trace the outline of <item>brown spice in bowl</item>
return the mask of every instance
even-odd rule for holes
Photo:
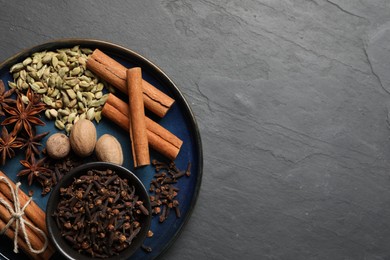
[[[129,185],[127,179],[123,179],[117,175],[114,171],[109,169],[105,170],[89,170],[86,174],[76,178],[70,186],[66,187],[60,188],[60,201],[53,215],[58,227],[61,231],[61,236],[71,244],[73,248],[79,252],[90,256],[103,258],[117,255],[131,244],[133,240],[141,230],[140,218],[145,215],[149,215],[149,212],[135,193],[135,187]]]

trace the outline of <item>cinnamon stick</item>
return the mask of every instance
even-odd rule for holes
[[[45,214],[37,204],[32,200],[26,208],[24,212],[23,218],[44,232],[47,238],[48,239],[48,234],[45,222]],[[27,225],[25,225],[27,233],[29,237],[31,245],[35,249],[40,249],[44,244],[44,238],[34,230]],[[5,201],[11,205],[15,204],[14,203],[12,194],[10,189],[5,182],[0,182],[0,195]],[[0,204],[0,219],[4,227],[11,217],[11,213],[6,209],[4,205]],[[18,244],[26,253],[35,258],[36,254],[30,252],[25,241],[23,237],[22,232],[18,232]],[[39,254],[40,257],[36,258],[49,259],[53,255],[55,250],[52,244],[48,241],[48,247],[43,253]],[[23,191],[19,189],[18,195],[21,206],[25,205],[29,199],[29,198]],[[6,235],[12,239],[15,238],[13,234],[15,226],[11,226],[8,230],[12,230],[12,232],[6,231]],[[15,183],[10,180],[1,170],[0,172],[0,177],[6,177],[14,190],[16,186]],[[8,234],[13,235],[9,236]],[[0,230],[2,229],[0,226]]]
[[[133,155],[134,167],[138,167],[148,165],[150,164],[150,160],[147,135],[146,128],[144,108],[144,104],[142,96],[142,75],[141,68],[138,67],[127,70],[127,82],[129,101],[129,122],[130,136]]]
[[[114,107],[108,103],[106,102],[104,106],[103,105],[102,114],[103,116],[109,119],[120,127],[127,132],[129,132],[129,123],[128,114],[126,114],[126,115],[122,113]]]
[[[32,247],[33,248],[37,250],[43,247],[44,243],[44,238],[40,235],[42,234],[37,234],[37,232],[27,225],[25,225],[26,231]],[[12,217],[10,212],[6,209],[4,205],[0,204],[0,218],[3,223],[8,223],[8,222]],[[41,254],[47,258],[44,259],[49,259],[50,257],[54,252],[54,251],[53,247],[48,245],[47,249]],[[18,236],[18,246],[21,241],[25,242],[23,234],[19,229]],[[3,194],[0,194],[0,196],[2,196],[5,201],[12,205],[13,205],[13,202],[12,202],[6,198]],[[27,251],[24,252],[30,255],[37,255],[29,251],[28,247],[27,246]],[[11,225],[9,229],[11,229],[15,232],[15,228],[14,224],[12,225]],[[31,222],[31,221],[24,216],[22,217]],[[14,236],[8,238],[13,239],[14,239]],[[49,239],[48,236],[47,239]],[[23,205],[25,204],[20,204]]]
[[[27,243],[23,240],[18,241],[18,243],[19,249],[21,249],[28,254],[31,259],[36,260],[43,260],[48,259],[51,257],[49,256],[42,256],[45,254],[36,254],[30,253],[29,255],[29,249]],[[6,236],[12,238],[15,236],[15,232],[10,227],[5,233]],[[0,218],[0,230],[1,230],[6,227],[6,223],[4,223]]]
[[[45,234],[48,234],[45,221],[46,221],[46,215],[44,211],[33,201],[31,201],[29,205],[25,210],[25,214],[31,221],[35,226],[45,232]],[[9,188],[5,183],[1,182],[0,183],[0,194],[2,194],[9,200],[13,200],[11,192]],[[24,205],[29,199],[29,197],[21,190],[19,190],[19,199],[21,204]],[[0,176],[5,177],[9,179],[1,170],[0,172]],[[15,185],[16,186],[14,182],[10,181],[12,188],[15,189]]]
[[[163,139],[170,143],[178,149],[180,149],[181,146],[183,142],[169,131],[151,119],[149,117],[145,116],[146,126],[147,129],[159,136]],[[128,111],[129,105],[125,102],[111,93],[110,93],[107,98],[106,103],[110,104],[111,105],[122,113],[128,117]]]
[[[174,160],[177,156],[183,143],[179,138],[163,127],[149,118],[145,117],[147,131],[147,135],[149,146],[156,151],[163,155],[169,159]],[[102,110],[102,115],[107,118],[119,126],[126,131],[129,131],[128,108],[128,104],[112,94],[109,94],[108,98]]]
[[[98,49],[96,49],[88,59],[87,62],[87,68],[93,72],[102,79],[109,83],[115,87],[122,92],[126,94],[128,93],[126,73],[127,68]],[[164,93],[143,79],[142,81],[143,100],[146,108],[155,114],[160,117],[164,117],[174,102],[174,100]]]

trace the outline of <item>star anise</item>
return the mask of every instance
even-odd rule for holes
[[[45,162],[46,158],[45,156],[37,161],[34,155],[32,155],[29,160],[21,160],[20,162],[26,169],[20,171],[17,175],[19,177],[25,176],[27,175],[28,180],[28,184],[31,185],[35,179],[39,180],[41,183],[43,187],[44,185],[42,184],[49,185],[43,182],[48,181],[48,179],[44,176],[50,176],[51,174],[51,170],[43,166]]]
[[[22,137],[18,137],[17,139],[24,144],[20,147],[23,149],[26,149],[26,159],[29,159],[32,155],[36,155],[39,156],[41,152],[39,148],[39,146],[42,146],[41,141],[43,138],[49,134],[49,132],[43,132],[45,133],[35,135],[35,131],[32,132],[34,133],[30,136],[31,135],[26,135]]]
[[[46,107],[46,104],[42,102],[41,101],[41,95],[36,93],[30,88],[29,87],[25,95],[22,91],[17,92],[20,97],[23,98],[27,97],[27,99],[26,101],[22,100],[26,104],[30,103],[31,102],[33,107],[36,108],[41,108],[43,111]]]
[[[45,125],[45,123],[35,116],[45,109],[42,107],[34,107],[32,101],[26,106],[22,101],[20,96],[18,96],[15,107],[6,105],[3,109],[10,115],[0,124],[4,125],[8,125],[14,123],[15,123],[13,132],[16,133],[20,132],[23,128],[30,137],[32,135],[32,131],[33,125]]]
[[[14,104],[16,100],[9,98],[14,92],[14,89],[11,89],[7,91],[5,91],[5,86],[2,80],[0,80],[0,116],[4,116],[5,115],[3,109],[4,106]]]
[[[16,136],[11,133],[12,134],[9,134],[7,128],[3,126],[0,141],[0,146],[1,160],[1,164],[4,165],[6,161],[6,157],[11,158],[15,156],[15,152],[14,149],[19,148],[23,145],[20,141],[16,139]]]

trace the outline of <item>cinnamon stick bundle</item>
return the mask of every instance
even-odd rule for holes
[[[37,232],[27,225],[25,225],[26,230],[29,237],[30,243],[32,247],[33,248],[37,250],[41,248],[44,244],[44,239],[41,235],[36,233]],[[12,218],[11,214],[4,206],[0,204],[0,218],[3,223],[8,223],[8,221]],[[48,259],[54,252],[53,247],[49,247],[41,254],[44,259]],[[18,246],[21,241],[25,242],[24,238],[23,237],[23,233],[19,231],[18,234]],[[37,255],[29,251],[28,246],[27,248],[26,253],[30,255]],[[6,201],[12,205],[13,203],[7,199],[5,199]],[[13,226],[9,228],[13,230],[15,230],[15,226]],[[15,237],[13,236],[9,238],[13,239]]]
[[[93,72],[98,76],[115,87],[122,92],[126,94],[128,93],[127,82],[126,84],[127,78],[126,72],[127,68],[104,53],[97,48],[88,59],[87,62],[87,68]],[[155,114],[160,117],[164,117],[174,102],[174,99],[173,99],[146,81],[142,80],[143,101],[146,108]]]
[[[26,208],[24,212],[23,218],[31,223],[36,227],[43,231],[48,239],[48,234],[45,222],[45,214],[34,201],[31,201]],[[54,249],[53,245],[49,242],[48,246],[44,252],[38,255],[29,251],[28,245],[24,239],[22,232],[18,231],[18,246],[27,254],[34,259],[49,259],[54,253]],[[27,225],[25,226],[32,248],[37,249],[42,248],[45,242],[44,237],[35,230]],[[0,182],[0,197],[8,203],[8,204],[13,205],[13,197],[10,189],[5,182]],[[5,226],[11,218],[11,214],[8,210],[4,205],[0,204],[0,230],[5,227]],[[20,203],[22,206],[26,204],[29,198],[21,189],[18,194]],[[5,233],[9,238],[13,239],[15,234],[15,227],[13,224]],[[17,186],[0,170],[0,176],[7,178],[13,189]]]
[[[134,165],[134,167],[138,167],[148,165],[150,164],[150,160],[147,135],[146,128],[144,108],[144,104],[142,96],[142,77],[141,68],[137,67],[127,70],[127,82],[129,101],[129,123],[130,135],[132,150]]]
[[[163,155],[169,159],[174,160],[177,156],[183,143],[184,142],[169,131],[160,125],[149,118],[145,117],[146,126],[147,130],[147,135],[149,146],[156,151]],[[128,112],[129,106],[128,104],[111,93],[108,97],[106,102],[102,110],[102,115],[110,120],[119,126],[126,131],[129,131],[129,116]]]
[[[29,257],[34,260],[45,260],[50,258],[50,256],[44,257],[43,254],[38,254],[40,255],[34,254],[30,254]],[[18,243],[18,245],[24,252],[28,252],[29,250],[27,243],[23,240],[19,240]],[[15,232],[10,228],[5,232],[5,234],[7,237],[12,238],[15,236]],[[1,230],[6,227],[6,223],[4,223],[0,218],[0,230]]]
[[[44,211],[33,201],[31,201],[29,205],[25,210],[25,216],[28,216],[26,217],[32,221],[30,222],[35,224],[34,225],[40,229],[46,233],[44,234],[48,234],[46,224],[46,215]],[[13,200],[12,196],[11,191],[8,186],[4,183],[0,181],[0,194],[4,195],[8,200]],[[24,205],[29,199],[29,197],[21,190],[19,190],[19,199],[21,204]],[[15,189],[16,184],[11,181],[9,179],[1,170],[0,172],[0,176],[5,177],[10,181],[12,188]]]

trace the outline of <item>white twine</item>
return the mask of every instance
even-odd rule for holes
[[[4,228],[0,231],[0,235],[4,234],[12,224],[14,221],[15,223],[14,248],[14,252],[18,254],[18,245],[17,241],[18,239],[19,225],[22,232],[27,245],[30,251],[36,254],[39,254],[45,251],[48,245],[48,240],[44,232],[40,229],[35,226],[30,222],[23,218],[24,212],[26,208],[29,204],[31,202],[32,198],[29,199],[23,207],[21,207],[18,194],[19,190],[20,182],[16,183],[16,187],[14,190],[7,178],[0,176],[0,180],[7,184],[10,189],[11,193],[13,197],[14,205],[14,210],[12,207],[7,201],[0,197],[0,204],[4,205],[11,214],[11,218],[10,219]],[[26,225],[38,232],[44,239],[44,244],[41,249],[37,249],[32,248],[26,229],[25,225]]]

